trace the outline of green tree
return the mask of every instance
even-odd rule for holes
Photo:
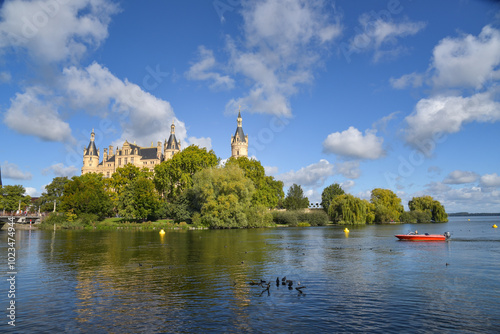
[[[404,208],[399,197],[395,193],[388,189],[377,188],[372,190],[371,197],[371,202],[375,207],[375,223],[383,223],[393,221],[399,221],[401,213],[404,213]]]
[[[414,211],[406,211],[401,214],[400,221],[406,223],[430,223],[432,218],[431,211],[426,211],[416,210]]]
[[[56,211],[59,212],[61,211],[60,205],[61,203],[61,199],[64,193],[64,187],[70,180],[66,177],[55,177],[49,185],[45,186],[45,190],[42,194],[38,200],[38,205],[40,205],[40,211],[48,212],[52,212],[54,208],[54,202],[56,202]]]
[[[327,211],[328,213],[328,208],[333,198],[337,196],[342,195],[345,193],[344,191],[338,183],[334,183],[327,187],[323,190],[321,198],[322,198],[321,204],[326,213]]]
[[[184,222],[188,222],[192,220],[192,216],[195,211],[192,204],[192,193],[188,190],[186,190],[175,199],[174,201],[170,202],[164,201],[162,211],[164,216],[173,219],[177,223]]]
[[[426,212],[430,213],[432,221],[437,222],[448,222],[448,216],[444,208],[440,202],[434,199],[430,196],[422,196],[420,197],[415,197],[410,200],[408,204],[409,208],[411,212],[415,211],[416,212]]]
[[[333,198],[329,206],[328,216],[330,216],[331,220],[337,223],[352,224],[365,224],[369,220],[368,213],[368,208],[367,201],[362,200],[352,195],[348,194],[343,194]]]
[[[118,203],[119,213],[122,217],[130,219],[155,220],[159,215],[159,211],[161,203],[160,197],[155,188],[152,180],[143,176],[139,176],[131,181],[124,187],[119,196]]]
[[[196,172],[204,169],[217,166],[219,162],[219,158],[215,154],[213,150],[207,151],[206,148],[200,148],[195,145],[191,145],[175,155],[170,159],[163,162],[155,167],[154,183],[157,190],[160,194],[170,201],[174,200],[186,190],[192,187],[193,183],[193,177]]]
[[[201,222],[205,225],[211,228],[219,228],[248,227],[249,221],[247,216],[254,190],[253,183],[249,178],[245,177],[243,172],[237,165],[230,165],[223,168],[217,167],[203,169],[197,172],[193,178],[193,186],[191,190],[195,207],[201,212]]]
[[[0,190],[0,203],[2,210],[9,212],[16,211],[20,208],[25,211],[31,203],[31,198],[29,195],[25,195],[25,188],[21,185],[4,185]]]
[[[110,181],[109,186],[113,189],[115,193],[119,196],[126,186],[136,179],[140,177],[145,178],[153,178],[153,173],[149,171],[149,169],[145,167],[141,169],[138,167],[129,163],[123,167],[117,168],[109,180]]]
[[[302,189],[300,185],[294,184],[288,189],[287,195],[284,201],[284,207],[288,210],[296,210],[306,208],[309,206],[309,201],[307,197],[305,197]]]
[[[78,216],[85,214],[91,214],[96,215],[97,219],[103,219],[111,214],[112,204],[110,197],[106,193],[104,186],[103,178],[101,174],[92,173],[88,173],[81,176],[75,176],[64,186],[64,193],[61,199],[61,209],[66,213],[70,212],[75,214]]]
[[[274,179],[274,177],[265,175],[265,169],[258,160],[253,159],[249,159],[246,157],[240,157],[238,158],[232,157],[227,160],[225,165],[227,166],[235,164],[239,166],[244,172],[245,176],[253,182],[255,189],[251,204],[264,206],[268,208],[275,208],[282,202],[284,197],[283,186],[283,182]]]

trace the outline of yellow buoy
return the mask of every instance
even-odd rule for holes
[[[345,232],[347,233],[350,232],[348,228],[345,228],[344,231]]]
[[[160,235],[164,235],[165,233],[165,232],[162,228],[159,233]]]
[[[491,227],[496,228],[497,228],[497,225],[495,224]]]
[[[470,221],[470,219],[467,220]]]

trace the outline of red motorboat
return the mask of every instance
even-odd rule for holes
[[[399,240],[416,241],[445,241],[450,237],[450,233],[446,231],[443,235],[435,234],[427,234],[429,233],[422,234],[418,234],[418,232],[410,232],[407,234],[403,234],[395,235]]]

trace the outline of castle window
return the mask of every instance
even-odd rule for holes
[[[107,175],[108,179],[110,176],[110,172],[108,170]]]
[[[129,149],[125,150],[125,155],[128,155],[128,150]]]
[[[125,166],[128,162],[128,158],[124,158],[124,164]]]
[[[120,167],[121,163],[121,158],[119,158],[118,160],[118,164]]]
[[[134,164],[134,157],[131,157],[131,164]]]

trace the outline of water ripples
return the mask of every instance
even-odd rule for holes
[[[169,232],[161,240],[156,232],[119,231],[59,231],[55,232],[34,231],[23,239],[24,244],[18,252],[19,264],[18,329],[28,332],[165,332],[169,333],[186,332],[339,332],[417,333],[440,332],[496,332],[500,325],[500,294],[498,256],[500,245],[496,242],[484,242],[482,229],[477,235],[457,235],[456,242],[436,243],[399,242],[393,237],[407,226],[369,226],[362,228],[353,228],[347,237],[340,228],[300,228],[223,231]],[[280,282],[284,276],[293,282],[292,290]],[[272,283],[269,287],[248,284],[262,280]],[[304,287],[301,292],[295,289],[300,283]],[[495,235],[487,240],[498,241]]]

